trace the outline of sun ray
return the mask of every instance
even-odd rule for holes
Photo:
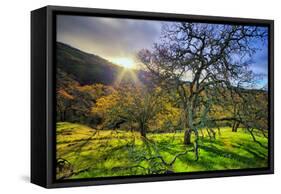
[[[122,81],[124,82],[128,82],[128,81],[133,83],[136,84],[142,84],[138,77],[136,73],[137,72],[131,69],[125,68],[119,73],[119,74],[116,79],[114,83],[114,85],[118,85],[122,83]]]

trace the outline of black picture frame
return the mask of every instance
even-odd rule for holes
[[[129,11],[113,10],[86,8],[81,8],[54,6],[47,6],[31,12],[31,182],[38,185],[48,188],[80,186],[127,183],[191,179],[248,175],[269,174],[274,174],[274,20],[268,20],[222,17],[191,15]],[[231,170],[227,170],[208,172],[195,172],[183,174],[159,175],[141,176],[119,177],[57,181],[55,179],[55,139],[55,100],[55,58],[56,48],[55,44],[56,36],[56,21],[55,19],[57,14],[76,15],[98,16],[118,18],[126,18],[152,20],[179,21],[207,22],[214,23],[241,24],[267,26],[269,27],[269,43],[268,47],[269,51],[268,59],[269,63],[268,85],[269,101],[269,134],[268,138],[269,144],[268,168]]]

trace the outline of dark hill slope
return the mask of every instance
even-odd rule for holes
[[[65,44],[57,42],[57,67],[68,74],[72,75],[81,85],[97,83],[112,84],[116,78],[119,72],[121,72],[123,68],[108,61],[96,55],[90,54],[77,49]]]

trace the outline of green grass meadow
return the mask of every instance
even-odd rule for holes
[[[183,132],[171,133],[157,133],[159,134],[147,133],[147,139],[142,139],[138,132],[127,132],[120,130],[96,130],[84,125],[65,122],[57,122],[57,161],[63,161],[64,165],[57,175],[57,179],[95,178],[102,177],[157,174],[206,171],[235,169],[258,168],[267,167],[268,150],[267,147],[268,140],[260,134],[256,134],[256,138],[262,145],[262,146],[254,142],[250,134],[239,128],[237,132],[231,132],[231,128],[220,128],[220,135],[216,130],[216,138],[210,138],[205,130],[200,131],[199,152],[199,161],[195,160],[192,145],[188,147],[183,144]]]

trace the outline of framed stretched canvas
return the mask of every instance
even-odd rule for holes
[[[89,185],[124,183],[247,175],[269,174],[273,172],[273,20],[231,18],[143,12],[48,6],[31,12],[31,113],[31,182],[48,188]]]

